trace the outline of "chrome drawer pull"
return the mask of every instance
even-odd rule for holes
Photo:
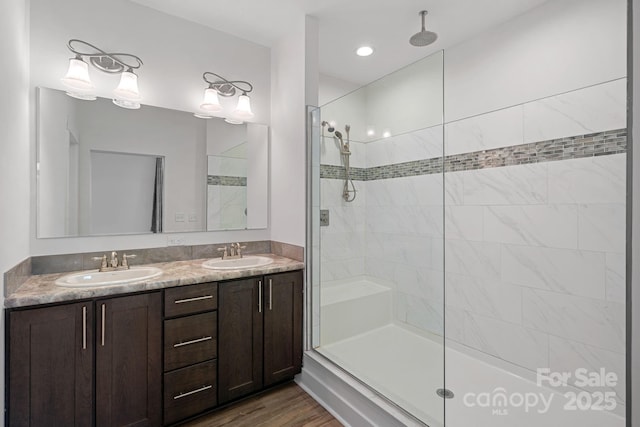
[[[83,328],[82,335],[83,333],[82,345],[83,350],[87,348],[87,307],[83,305],[82,309],[83,323],[82,330]]]
[[[105,304],[102,304],[101,307],[101,346],[105,347],[105,327],[106,317]]]
[[[174,400],[175,400],[197,393],[204,391],[205,391],[212,388],[212,385],[207,385],[195,390],[189,392],[178,394],[180,395],[174,396]]]
[[[188,345],[202,342],[207,341],[212,339],[212,337],[210,336],[206,336],[201,338],[184,342],[181,342],[176,344],[175,343],[173,347],[176,348]]]
[[[197,301],[209,299],[211,299],[214,297],[211,295],[205,295],[205,296],[190,298],[178,300],[174,301],[175,304],[179,304],[184,303]]]

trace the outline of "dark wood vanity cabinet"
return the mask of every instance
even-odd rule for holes
[[[216,408],[220,404],[232,401],[294,377],[302,369],[303,279],[302,270],[216,283],[204,283],[124,296],[40,307],[7,310],[7,403],[6,424],[12,426],[148,426],[173,425]]]
[[[100,300],[96,302],[95,356],[96,360],[96,426],[157,426],[161,424],[161,396],[162,350],[161,323],[162,301],[160,292]]]
[[[217,283],[212,282],[173,288],[165,290],[164,333],[164,424],[169,425],[215,407],[218,401],[217,396],[218,312],[218,288]]]
[[[263,313],[262,299],[263,277],[230,281],[221,283],[219,287],[219,344],[220,348],[219,365],[219,402],[224,403],[259,390],[262,386]]]
[[[264,343],[264,363],[263,386],[269,386],[290,378],[300,372],[302,364],[303,284],[301,271],[265,276]]]
[[[8,311],[8,425],[15,426],[158,426],[161,422],[161,292],[143,294],[41,308]]]
[[[19,427],[26,426],[93,426],[93,382],[94,376],[93,303],[89,302],[9,312],[7,319],[9,333],[7,342],[8,366],[8,410],[7,425]]]
[[[221,283],[219,287],[219,402],[224,403],[246,395],[281,381],[292,378],[296,374],[300,372],[302,356],[302,308],[303,304],[302,271],[295,271]]]

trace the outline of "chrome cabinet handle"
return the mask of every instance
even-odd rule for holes
[[[211,299],[214,297],[211,295],[207,295],[198,297],[183,299],[174,301],[175,304],[180,304],[184,303],[197,301],[209,299]]]
[[[82,331],[83,336],[82,341],[82,347],[84,351],[86,349],[87,339],[87,310],[86,306],[83,306],[82,309],[83,322]]]
[[[258,305],[259,313],[262,313],[262,282],[260,279],[258,282],[259,290]]]
[[[105,346],[105,323],[106,317],[105,304],[101,304],[101,319],[102,317],[101,326],[101,346]]]
[[[207,385],[198,389],[183,393],[180,394],[176,396],[174,396],[174,400],[175,400],[186,397],[190,395],[204,391],[212,388],[212,385]]]
[[[206,336],[201,338],[183,342],[178,343],[173,345],[174,348],[176,348],[188,345],[202,342],[207,341],[212,339],[212,337],[210,336]]]
[[[269,279],[269,309],[271,312],[272,308],[272,279]]]

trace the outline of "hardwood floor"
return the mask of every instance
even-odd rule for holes
[[[318,427],[339,427],[343,425],[293,382],[291,382],[258,396],[247,399],[215,413],[184,425],[184,427],[259,427],[295,427],[299,426]]]

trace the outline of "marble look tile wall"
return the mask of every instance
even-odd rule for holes
[[[322,283],[348,278],[364,275],[365,243],[365,205],[366,195],[365,182],[356,182],[357,193],[356,198],[353,202],[347,202],[342,199],[343,185],[344,181],[324,178],[321,182],[321,209],[328,209],[330,213],[330,225],[326,227],[320,227],[320,239],[321,261],[320,276]]]
[[[207,230],[212,231],[230,229],[242,229],[246,228],[247,218],[246,214],[247,196],[246,182],[244,186],[238,185],[208,185],[207,188],[208,201],[207,206]]]
[[[395,320],[440,335],[445,321],[447,338],[486,353],[505,362],[532,370],[545,367],[558,371],[604,368],[618,374],[617,399],[624,403],[625,302],[626,78],[589,88],[446,124],[444,148],[448,160],[462,159],[462,166],[433,172],[368,175],[371,167],[402,171],[398,163],[421,165],[437,161],[437,128],[366,144],[365,181],[356,182],[360,204],[348,205],[340,201],[342,181],[323,178],[321,206],[331,208],[331,226],[323,230],[323,280],[366,274],[389,282],[394,288]],[[492,161],[517,155],[516,163]],[[347,234],[330,237],[331,232]],[[463,161],[473,157],[482,161]]]
[[[549,367],[554,371],[573,372],[578,368],[593,370],[603,368],[617,374],[619,380],[615,390],[619,402],[624,403],[625,308],[624,304],[626,145],[616,144],[616,150],[587,153],[588,157],[552,159],[542,162],[485,169],[465,170],[446,173],[445,203],[446,299],[445,321],[448,338],[513,364],[530,369]],[[445,125],[445,152],[464,154],[467,150],[496,149],[506,145],[535,144],[550,138],[570,138],[588,133],[606,136],[614,131],[622,138],[626,112],[625,93],[626,80],[601,85]],[[597,150],[607,143],[604,139],[593,147]],[[506,129],[495,129],[501,123]]]

